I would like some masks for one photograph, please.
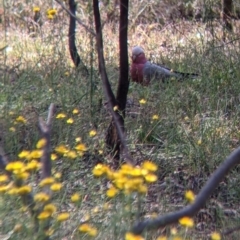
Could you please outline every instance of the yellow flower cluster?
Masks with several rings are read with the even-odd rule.
[[[62,113],[57,114],[56,119],[63,119],[67,118],[67,115],[66,114],[62,112]],[[69,117],[66,121],[67,124],[73,124],[74,122],[74,121],[73,117]],[[74,115],[79,114],[79,110],[75,108],[75,109],[72,110],[72,114]],[[52,14],[48,14],[48,18],[50,19],[54,19],[53,18],[56,13],[54,15]],[[49,9],[49,13],[56,11],[57,10],[52,10],[50,11]]]
[[[185,216],[187,217],[184,217],[180,219],[179,218],[179,223],[183,226],[187,228],[192,228],[194,226],[194,222],[192,218]]]
[[[57,14],[57,10],[55,9],[50,9],[48,10],[47,11],[47,18],[49,19],[53,19],[56,14]]]
[[[97,234],[97,229],[86,223],[81,225],[80,224],[79,231],[85,233],[86,233],[90,236],[95,237]]]
[[[33,12],[40,12],[40,7],[36,6],[34,7],[33,8]]]
[[[82,143],[80,143],[75,146],[75,150],[70,149],[68,146],[63,145],[63,144],[58,146],[55,148],[55,152],[68,158],[73,159],[77,158],[79,156],[83,156],[85,151],[87,151],[87,147]],[[52,155],[51,158],[56,157]]]
[[[16,122],[25,124],[27,121],[24,117],[20,115],[21,116],[18,116],[15,120]]]
[[[118,171],[114,171],[107,166],[103,164],[99,164],[95,166],[92,172],[95,177],[105,176],[112,182],[112,186],[107,190],[107,197],[113,197],[121,190],[127,194],[132,192],[147,193],[147,184],[152,183],[157,181],[157,176],[153,173],[157,171],[157,166],[150,161],[144,161],[141,166],[137,166],[135,167],[129,164],[123,164]]]
[[[125,240],[144,240],[144,238],[140,235],[136,235],[130,232],[127,232],[125,236]]]

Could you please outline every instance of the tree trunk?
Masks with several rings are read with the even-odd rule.
[[[233,7],[232,0],[222,0],[222,18],[224,29],[228,29],[226,30],[231,31],[233,30],[232,22],[231,24],[232,13]]]

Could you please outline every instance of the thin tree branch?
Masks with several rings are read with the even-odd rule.
[[[237,226],[229,229],[228,229],[224,231],[223,231],[221,235],[224,236],[230,235],[231,234],[235,232],[240,230],[240,225]]]
[[[78,23],[82,26],[90,33],[95,36],[96,36],[96,33],[85,24],[77,17],[75,16],[77,15],[72,14],[71,11],[68,10],[60,0],[55,0],[69,15],[75,18]]]
[[[45,123],[42,118],[39,118],[39,127],[42,138],[43,138],[47,141],[46,142],[42,150],[43,150],[43,154],[41,158],[42,168],[42,179],[46,178],[51,176],[51,169],[50,144],[50,138],[51,128],[55,107],[53,103],[52,102],[49,108],[47,122]]]
[[[108,108],[113,118],[116,125],[117,130],[120,141],[124,150],[124,154],[127,162],[133,165],[134,165],[134,161],[129,154],[128,148],[126,142],[124,133],[122,127],[122,118],[120,114],[116,111],[114,111],[114,106],[116,106],[117,102],[112,90],[111,87],[106,71],[105,62],[103,51],[103,41],[102,34],[101,21],[99,9],[99,5],[98,0],[93,0],[93,6],[95,22],[96,31],[97,35],[96,34],[97,45],[98,59],[99,65],[99,69],[101,76],[104,93],[107,100]]]
[[[193,217],[205,204],[208,198],[210,197],[214,190],[219,184],[226,175],[235,165],[240,163],[240,147],[232,152],[220,166],[218,167],[198,194],[194,203],[179,210],[175,212],[170,213],[163,216],[160,216],[153,220],[146,220],[135,224],[132,229],[132,232],[136,234],[140,234],[146,229],[150,229],[162,227],[170,224],[178,222],[179,219],[185,216]]]

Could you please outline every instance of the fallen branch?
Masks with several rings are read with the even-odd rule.
[[[177,223],[179,219],[186,216],[193,217],[205,204],[208,198],[210,197],[214,190],[219,184],[222,180],[227,174],[235,165],[240,163],[240,147],[232,152],[226,159],[215,171],[201,190],[195,199],[194,203],[179,210],[175,212],[170,213],[163,216],[160,216],[154,219],[145,220],[137,223],[134,225],[131,231],[135,234],[141,234],[144,230],[156,228],[163,227],[170,224]]]

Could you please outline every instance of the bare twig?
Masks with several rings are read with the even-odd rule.
[[[49,108],[47,120],[45,123],[42,118],[39,118],[39,127],[42,138],[44,138],[46,142],[45,143],[44,147],[42,148],[43,152],[41,159],[42,167],[42,179],[49,177],[51,177],[51,159],[50,154],[51,156],[50,147],[50,139],[51,129],[53,117],[55,110],[55,105],[52,103],[51,103]],[[50,229],[51,225],[51,224],[50,220],[48,220],[45,225],[44,228],[45,231]],[[48,194],[50,194],[50,190],[48,185],[44,189],[44,191]],[[49,236],[45,236],[44,239],[44,240],[48,240],[50,239]]]
[[[49,108],[48,117],[46,123],[44,122],[42,118],[39,118],[39,124],[40,132],[42,136],[46,141],[45,145],[42,150],[43,150],[43,154],[41,158],[42,168],[42,179],[46,178],[51,176],[51,167],[50,148],[50,136],[52,121],[55,108],[54,104],[52,103]]]
[[[231,234],[235,232],[240,230],[240,225],[237,226],[229,229],[228,229],[222,232],[222,236],[226,236]]]
[[[219,184],[226,175],[235,165],[240,163],[240,147],[232,152],[220,166],[218,167],[198,194],[194,203],[186,207],[175,212],[170,213],[163,216],[158,217],[153,220],[147,220],[140,222],[136,223],[132,230],[133,233],[138,234],[142,233],[146,229],[151,229],[156,228],[163,227],[170,224],[178,222],[179,219],[185,216],[193,217],[205,204],[207,200],[213,192],[214,190]]]
[[[4,170],[5,169],[7,164],[8,164],[8,161],[5,153],[2,146],[0,146],[0,169]],[[9,174],[10,174],[10,172],[6,172]]]
[[[69,15],[75,18],[78,23],[82,26],[90,33],[95,36],[96,36],[96,33],[85,24],[77,17],[75,16],[77,15],[72,14],[71,11],[68,10],[61,1],[57,0],[55,0]]]

